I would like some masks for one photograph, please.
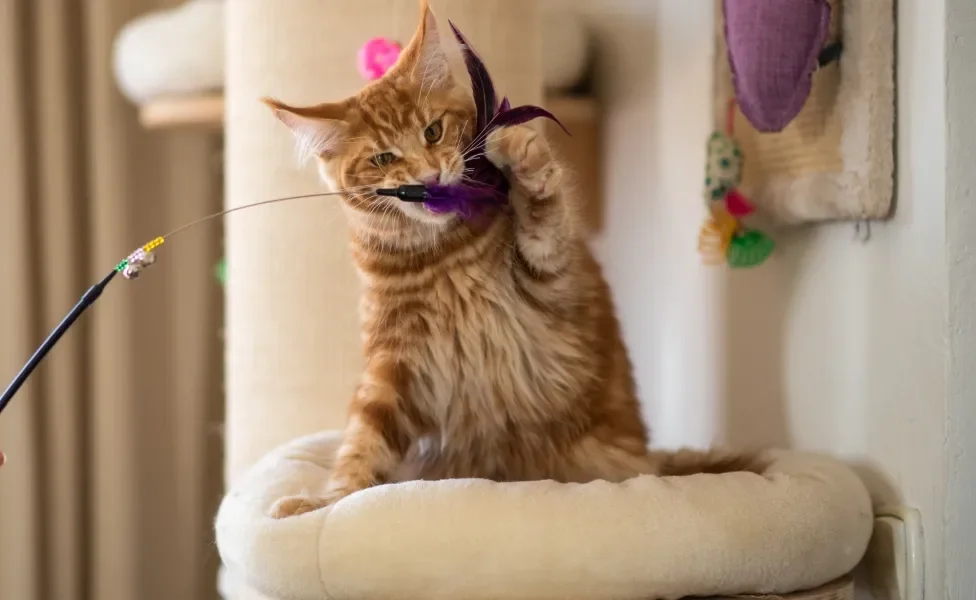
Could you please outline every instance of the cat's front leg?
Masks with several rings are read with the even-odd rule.
[[[519,125],[499,129],[492,132],[486,142],[486,156],[495,165],[508,173],[512,186],[511,201],[515,212],[516,222],[515,258],[525,285],[534,288],[535,295],[547,296],[570,284],[565,276],[569,272],[582,238],[580,215],[570,188],[566,171],[554,156],[548,141],[544,135],[527,126]]]
[[[272,506],[271,515],[275,518],[294,516],[328,506],[351,494],[388,480],[401,461],[409,445],[411,426],[402,409],[402,379],[394,363],[380,359],[371,361],[353,399],[343,441],[337,452],[331,476],[324,493],[316,495],[308,494],[282,498]]]

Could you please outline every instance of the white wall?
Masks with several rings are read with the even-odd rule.
[[[679,0],[576,0],[592,17],[603,46],[602,70],[608,107],[606,229],[594,243],[613,287],[657,444],[724,442],[740,445],[774,445],[826,451],[860,462],[876,493],[921,509],[926,530],[927,598],[942,598],[945,584],[942,562],[947,473],[947,404],[949,380],[949,276],[946,223],[946,3],[966,0],[903,0],[898,3],[898,206],[893,221],[873,227],[869,243],[857,243],[851,224],[829,225],[779,238],[780,252],[759,270],[723,276],[699,266],[695,242],[704,209],[699,201],[706,135],[710,132],[712,2]],[[958,494],[956,512],[973,495]],[[960,106],[975,97],[960,90]],[[972,65],[972,48],[958,63]],[[968,548],[960,536],[956,553]]]
[[[976,111],[973,107],[976,89],[976,4],[969,0],[946,0],[946,39],[947,127],[947,261],[949,265],[949,391],[947,399],[946,466],[945,562],[946,568],[946,596],[952,598],[970,597],[976,589],[976,571],[972,567],[976,549],[976,512],[972,509],[976,494],[976,360],[976,255],[972,248],[976,223],[976,168]]]
[[[708,43],[712,20],[711,2],[624,0],[600,1],[576,0],[579,7],[589,14],[600,43],[600,74],[607,116],[605,156],[606,202],[605,227],[594,245],[611,281],[656,446],[707,445],[720,433],[721,381],[708,374],[718,371],[723,348],[720,341],[719,304],[721,275],[701,268],[695,249],[704,207],[699,199],[711,109],[709,94],[712,78],[711,51]],[[683,398],[682,402],[667,402],[668,398]]]
[[[946,322],[948,274],[946,259],[944,5],[942,0],[899,2],[897,212],[892,222],[874,226],[868,244],[856,243],[850,225],[822,226],[784,240],[783,254],[767,268],[730,277],[728,301],[729,401],[728,439],[736,443],[786,444],[865,459],[878,493],[889,487],[922,512],[926,533],[927,597],[943,598],[942,541],[946,476],[944,454],[947,382]]]

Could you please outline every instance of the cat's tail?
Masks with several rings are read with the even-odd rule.
[[[676,451],[650,450],[643,447],[642,441],[625,440],[618,445],[605,443],[592,437],[582,442],[557,474],[556,480],[585,482],[597,479],[619,482],[641,475],[674,476],[684,476],[702,473],[717,474],[743,471],[757,473],[763,473],[771,461],[770,454],[761,452],[733,452],[720,449],[699,450],[681,449]]]
[[[661,476],[683,476],[703,473],[716,474],[745,471],[745,472],[762,473],[768,466],[771,458],[763,452],[737,452],[715,449],[703,450],[681,449],[676,451],[650,451],[649,457],[655,466],[655,471]]]

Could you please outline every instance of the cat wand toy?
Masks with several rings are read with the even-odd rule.
[[[396,198],[405,202],[423,203],[428,210],[437,213],[452,212],[470,219],[484,208],[505,204],[509,192],[507,177],[486,158],[485,144],[490,133],[497,129],[528,122],[538,118],[546,118],[556,122],[568,135],[568,131],[551,113],[540,107],[529,105],[513,107],[506,96],[498,102],[493,82],[484,63],[458,28],[450,22],[453,34],[460,45],[471,83],[476,109],[476,125],[472,145],[465,153],[465,170],[470,173],[466,182],[449,185],[423,185],[411,184],[372,190],[376,195]],[[187,224],[166,235],[154,239],[133,252],[100,281],[90,288],[35,352],[0,397],[0,414],[4,410],[41,362],[63,336],[88,308],[92,306],[120,272],[125,279],[136,279],[143,270],[156,262],[154,250],[179,233],[204,222],[242,209],[295,199],[332,196],[353,192],[359,192],[371,186],[362,186],[343,190],[278,198],[232,208],[203,217]]]
[[[86,291],[78,302],[46,338],[17,374],[0,397],[0,414],[5,409],[47,355],[74,324],[99,298],[112,281],[120,274],[126,279],[137,279],[143,270],[154,264],[156,259],[154,251],[179,233],[210,220],[241,210],[291,200],[333,196],[359,191],[369,185],[332,192],[325,192],[283,197],[249,204],[214,213],[191,222],[163,236],[158,237],[140,247],[120,262],[104,277]],[[445,186],[402,185],[395,188],[382,188],[373,190],[377,195],[397,198],[405,202],[429,202],[449,193]]]
[[[78,302],[42,343],[14,378],[0,397],[0,414],[5,409],[38,366],[59,341],[75,323],[98,299],[113,280],[120,274],[127,279],[137,279],[143,269],[147,268],[155,262],[155,250],[176,235],[206,221],[244,209],[285,201],[309,198],[332,196],[353,192],[360,188],[353,188],[345,190],[292,196],[258,202],[229,209],[206,216],[191,222],[163,236],[158,237],[140,247],[119,263],[103,278],[87,290]],[[390,195],[397,196],[394,189]]]

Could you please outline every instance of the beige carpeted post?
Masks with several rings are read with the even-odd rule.
[[[226,225],[227,286],[226,361],[227,372],[226,475],[231,483],[262,454],[286,440],[317,430],[343,427],[346,406],[362,363],[357,317],[358,284],[348,255],[346,226],[335,201],[328,198],[304,200],[241,212],[228,217]],[[370,36],[385,35],[406,43],[419,21],[418,3],[414,0],[252,0],[227,3],[226,204],[228,208],[281,196],[320,191],[313,167],[299,168],[290,135],[257,100],[268,94],[290,103],[313,103],[343,98],[364,86],[356,67],[356,51]],[[488,64],[500,93],[508,94],[516,104],[542,102],[538,3],[521,0],[433,0],[432,4],[450,48],[457,48],[446,23],[449,17],[464,31]],[[229,592],[235,600],[248,597],[242,593]]]

